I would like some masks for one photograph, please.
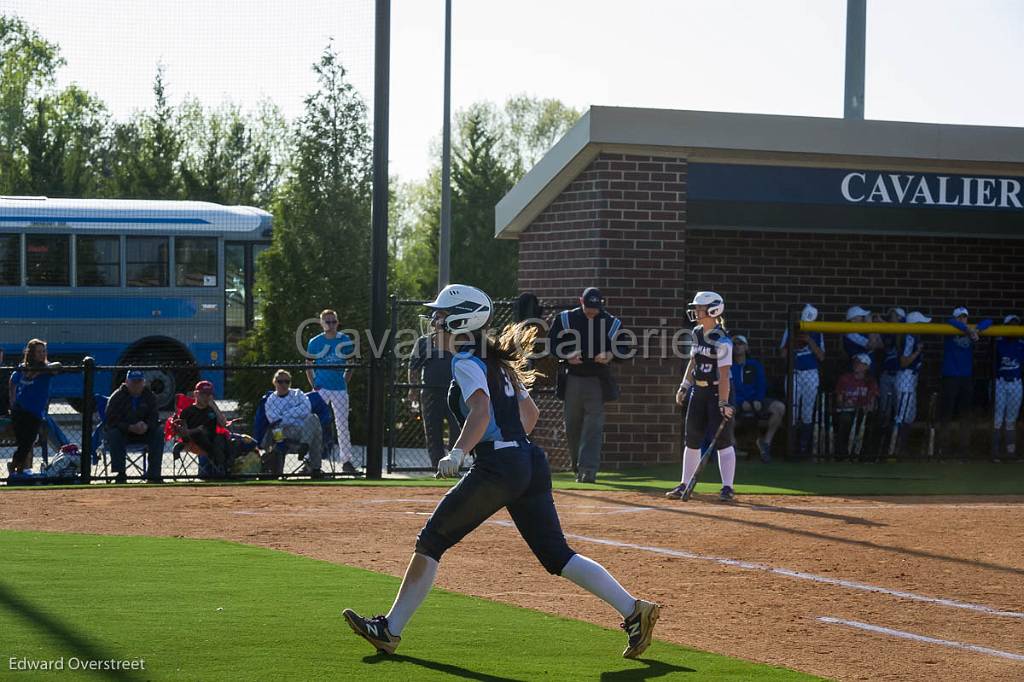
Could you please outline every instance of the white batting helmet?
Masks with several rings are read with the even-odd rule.
[[[818,315],[818,310],[813,306],[807,303],[802,310],[800,318],[802,322],[812,322],[816,320]]]
[[[447,312],[444,322],[445,329],[450,332],[471,332],[484,328],[491,319],[493,307],[490,297],[480,289],[468,285],[452,284],[444,288],[433,302],[425,303],[426,307]]]
[[[692,301],[688,304],[687,315],[690,322],[697,322],[697,318],[695,306],[706,306],[707,310],[707,315],[714,318],[719,317],[723,314],[725,305],[724,300],[719,294],[711,291],[701,291],[696,293]]]

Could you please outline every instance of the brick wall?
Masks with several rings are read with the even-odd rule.
[[[749,336],[752,354],[765,361],[770,375],[781,376],[786,366],[774,357],[785,323],[787,308],[809,302],[818,307],[821,320],[844,321],[847,307],[857,304],[874,311],[883,311],[893,306],[920,311],[940,322],[946,319],[956,305],[967,305],[975,322],[985,317],[1002,318],[1007,312],[1024,312],[1024,241],[988,239],[792,233],[688,229],[687,289],[709,288],[720,292],[727,301],[726,320],[731,331]],[[939,337],[926,338],[927,355],[921,381],[933,385],[938,375],[942,343]],[[827,367],[830,379],[838,371],[839,357],[845,358],[838,335],[826,336],[826,351],[833,360]],[[989,360],[989,342],[978,344],[976,376],[986,373],[981,370]]]
[[[785,366],[776,351],[789,308],[812,302],[826,320],[844,320],[846,308],[855,303],[880,312],[894,304],[944,320],[956,304],[970,307],[973,320],[1024,312],[1024,240],[822,234],[695,229],[686,227],[686,160],[672,157],[603,154],[593,161],[521,235],[519,249],[519,288],[549,300],[573,300],[585,286],[600,286],[609,300],[609,310],[639,335],[646,329],[674,331],[686,327],[684,305],[695,290],[712,289],[725,296],[729,329],[750,336],[752,350],[780,385]],[[681,423],[672,399],[682,366],[680,359],[651,357],[616,364],[623,394],[619,402],[606,405],[605,469],[635,464],[678,461]],[[942,342],[928,338],[922,386],[929,391],[937,381]],[[827,338],[826,382],[834,378],[842,352],[838,335]],[[538,435],[541,442],[559,442],[563,437],[556,419],[546,418]],[[981,343],[976,361],[979,375],[989,358],[989,343]]]
[[[547,300],[572,300],[587,286],[599,286],[608,300],[609,312],[621,318],[625,327],[641,336],[644,329],[665,330],[666,338],[681,325],[684,268],[686,163],[682,158],[603,154],[594,160],[519,237],[519,290],[532,292]],[[682,363],[678,359],[656,357],[619,362],[614,367],[623,391],[621,400],[606,405],[604,468],[615,468],[643,463],[679,461],[680,417],[672,402]],[[559,437],[558,430],[543,429],[537,433],[540,443]]]

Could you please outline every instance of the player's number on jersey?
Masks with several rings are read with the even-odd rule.
[[[504,392],[507,397],[511,397],[515,396],[515,391],[509,378],[503,369],[502,373],[504,388]]]
[[[700,370],[702,374],[710,374],[713,370],[713,363],[700,363]]]

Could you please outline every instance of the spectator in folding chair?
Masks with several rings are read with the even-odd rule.
[[[33,451],[40,434],[40,428],[47,417],[49,401],[49,386],[55,371],[60,368],[60,363],[48,363],[46,342],[39,339],[31,339],[25,347],[22,362],[11,376],[9,384],[9,403],[11,407],[11,418],[16,444],[15,453],[7,465],[9,475],[21,473],[32,468]]]
[[[192,403],[183,408],[178,416],[175,431],[190,452],[208,457],[210,471],[206,472],[200,471],[200,475],[207,473],[213,478],[225,478],[229,471],[228,450],[230,433],[227,428],[228,422],[213,398],[213,384],[206,380],[198,382],[195,386]]]
[[[324,477],[321,467],[323,443],[323,431],[321,421],[313,412],[310,398],[300,390],[291,388],[291,373],[281,368],[273,376],[275,390],[265,395],[263,407],[263,420],[267,423],[259,430],[263,434],[259,441],[265,449],[287,441],[308,445],[308,462],[301,473],[316,479]]]
[[[116,473],[116,482],[123,483],[127,481],[126,470],[127,444],[145,444],[147,457],[145,476],[148,483],[162,483],[163,431],[160,425],[156,396],[146,385],[143,370],[132,369],[127,372],[126,380],[109,398],[106,405],[104,437],[110,454],[112,470]]]

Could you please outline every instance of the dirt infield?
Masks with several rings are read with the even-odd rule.
[[[566,490],[555,494],[565,531],[575,549],[604,563],[632,591],[666,606],[655,638],[838,679],[1024,679],[1024,498],[835,498],[746,496],[729,506],[698,495],[691,503],[668,502],[655,494]],[[138,488],[2,492],[0,496],[0,527],[10,529],[223,538],[399,576],[408,561],[416,533],[444,490],[440,489],[339,486],[198,487]],[[571,585],[544,573],[502,512],[445,556],[437,583],[443,588],[615,627],[619,618],[602,603]],[[369,596],[364,604],[337,604],[385,612],[393,594]],[[415,638],[415,619],[405,635]]]

